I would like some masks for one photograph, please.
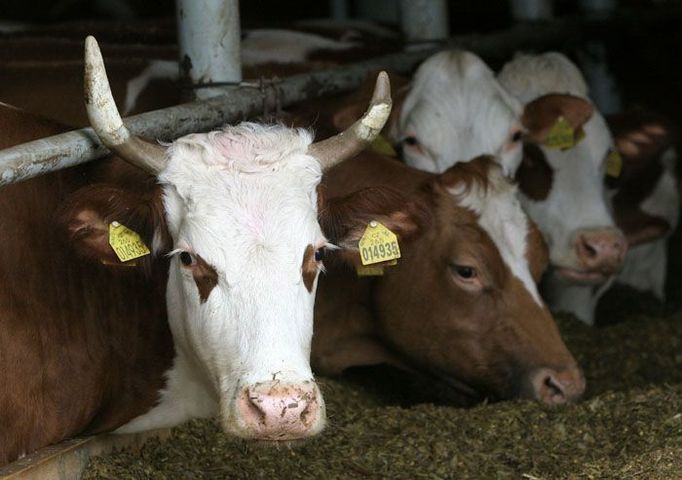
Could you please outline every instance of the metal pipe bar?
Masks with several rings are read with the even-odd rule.
[[[167,141],[189,133],[206,131],[228,123],[245,119],[266,109],[273,110],[279,106],[286,107],[304,100],[347,91],[359,85],[369,73],[384,69],[402,73],[410,72],[422,61],[438,50],[424,50],[415,52],[402,52],[332,69],[293,76],[263,89],[243,87],[223,87],[224,95],[145,113],[126,118],[125,122],[132,133],[146,137]],[[101,144],[91,128],[84,128],[8,148],[0,151],[0,186],[16,182],[105,156],[109,152]],[[454,38],[447,46],[471,50],[484,57],[510,56],[515,50],[541,45],[545,48],[561,44],[579,33],[579,22],[575,20],[562,20],[543,25],[519,25],[492,35],[470,35]]]
[[[177,0],[178,41],[181,79],[193,86],[209,85],[214,83],[223,84],[229,83],[238,84],[242,79],[240,48],[239,0]],[[202,99],[221,94],[220,88],[203,87],[194,90],[193,99]]]
[[[407,44],[406,50],[432,47],[437,43],[445,41],[449,36],[449,28],[448,9],[446,0],[401,0],[400,4],[401,20],[401,25]]]

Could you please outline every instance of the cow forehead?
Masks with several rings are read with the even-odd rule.
[[[492,71],[476,56],[468,52],[454,51],[434,55],[421,66],[415,77],[412,88],[406,98],[401,114],[400,127],[403,135],[410,129],[421,135],[420,141],[425,143],[451,163],[458,160],[467,160],[477,155],[498,153],[514,122],[518,120],[522,110],[520,102],[506,92],[497,81]]]
[[[176,248],[195,248],[207,260],[229,270],[240,271],[255,258],[267,263],[277,260],[285,266],[290,264],[299,269],[305,245],[318,241],[322,237],[316,214],[317,196],[316,189],[322,175],[318,161],[305,153],[310,142],[307,132],[300,132],[276,126],[271,131],[250,125],[246,129],[227,131],[185,137],[171,146],[167,168],[158,177],[165,187],[165,201],[167,221],[171,235],[178,244]]]
[[[538,304],[543,305],[536,286],[531,276],[526,255],[527,250],[528,220],[521,207],[516,195],[516,187],[508,181],[499,168],[490,169],[488,186],[484,186],[474,182],[468,185],[463,182],[456,184],[449,188],[450,193],[455,197],[458,204],[473,211],[478,217],[478,222],[481,228],[489,235],[499,252],[501,257],[514,276],[521,280],[526,289]]]

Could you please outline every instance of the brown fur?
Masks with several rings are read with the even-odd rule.
[[[312,292],[315,279],[319,270],[317,262],[315,259],[315,249],[310,243],[306,248],[304,254],[302,264],[302,276],[304,284],[308,292]]]
[[[214,287],[218,284],[218,275],[214,267],[209,264],[199,255],[195,255],[196,260],[196,264],[191,267],[193,276],[198,289],[201,303],[205,303]]]
[[[608,117],[608,122],[623,162],[621,172],[618,178],[606,177],[605,181],[608,186],[618,190],[613,200],[615,221],[627,237],[629,245],[633,246],[655,240],[664,236],[670,231],[671,226],[665,219],[649,215],[640,209],[640,205],[652,192],[664,171],[661,158],[664,153],[675,145],[678,135],[677,129],[665,118],[647,111],[635,110]]]
[[[544,200],[548,196],[552,186],[553,180],[553,169],[548,163],[542,150],[535,144],[525,142],[523,148],[523,158],[514,178],[518,183],[520,190],[529,198],[536,201]]]
[[[546,308],[537,304],[519,280],[511,274],[489,236],[478,224],[475,213],[458,206],[447,188],[454,181],[486,183],[492,162],[486,157],[455,166],[440,176],[412,169],[390,159],[369,152],[330,171],[328,177],[330,198],[358,189],[376,185],[396,188],[413,201],[428,206],[432,219],[423,234],[401,246],[402,258],[381,277],[359,278],[346,267],[330,260],[327,264],[329,274],[321,278],[316,306],[312,358],[314,368],[323,373],[337,373],[351,366],[384,363],[415,366],[481,393],[507,397],[527,391],[527,376],[533,369],[544,366],[559,369],[574,367],[575,361],[564,345],[552,317]],[[476,266],[483,289],[479,292],[467,291],[454,280],[452,263]],[[539,242],[531,227],[528,256],[534,276],[546,265],[547,251],[543,242]]]
[[[569,123],[577,135],[585,124],[591,117],[593,113],[593,107],[588,101],[582,98],[566,94],[549,94],[540,97],[527,104],[524,109],[521,122],[528,132],[526,137],[536,143],[543,144],[552,127],[561,115]]]
[[[173,355],[172,339],[166,322],[165,293],[167,261],[163,256],[150,262],[146,277],[136,269],[114,269],[80,257],[68,234],[61,235],[56,208],[89,184],[106,182],[109,188],[127,190],[131,195],[154,196],[147,175],[117,159],[109,159],[61,171],[0,189],[0,227],[3,233],[3,247],[0,251],[0,281],[5,287],[0,292],[0,414],[0,466],[18,455],[78,434],[112,430],[152,407],[164,383],[163,374],[170,367]],[[15,130],[1,129],[0,143],[5,147],[63,131],[63,127],[0,106],[0,125],[15,125]],[[144,230],[134,212],[129,220],[130,226]]]

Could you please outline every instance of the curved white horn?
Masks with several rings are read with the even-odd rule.
[[[324,171],[343,161],[356,155],[369,145],[379,134],[387,121],[391,111],[392,104],[389,78],[386,72],[382,71],[378,75],[368,110],[365,114],[345,131],[327,139],[312,144],[309,148],[309,153],[318,159]]]
[[[114,101],[106,73],[99,45],[94,37],[88,36],[85,42],[84,95],[86,109],[91,125],[103,143],[113,151],[130,163],[139,167],[153,174],[157,174],[165,167],[165,148],[158,145],[144,140],[131,134],[123,122]]]

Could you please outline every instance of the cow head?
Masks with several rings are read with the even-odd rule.
[[[584,284],[592,285],[601,284],[620,270],[627,248],[627,241],[615,224],[610,211],[608,195],[603,183],[609,154],[614,151],[614,144],[604,119],[583,95],[586,88],[578,70],[568,59],[558,54],[547,54],[535,57],[522,56],[505,65],[499,77],[502,84],[513,94],[526,102],[522,118],[525,135],[523,160],[516,174],[524,207],[531,219],[536,222],[549,246],[552,271],[559,281],[567,285]],[[547,143],[549,137],[560,122],[569,126],[572,146],[558,146]],[[553,93],[567,91],[577,94]]]
[[[457,164],[440,175],[429,175],[409,198],[430,213],[430,220],[412,240],[401,246],[402,258],[363,289],[372,292],[371,310],[378,326],[357,326],[363,317],[356,313],[344,325],[342,313],[332,312],[329,330],[316,333],[315,361],[329,371],[339,371],[351,366],[378,363],[408,364],[435,374],[465,392],[508,398],[520,395],[553,404],[576,400],[584,391],[584,380],[575,360],[565,347],[553,318],[538,294],[536,283],[546,267],[547,251],[540,234],[521,209],[515,188],[492,157],[480,157],[470,162]],[[395,185],[400,183],[400,169],[406,169],[402,180],[422,174],[394,162],[384,161],[375,166],[373,172],[383,172]],[[357,332],[342,341],[332,341],[328,350],[317,335],[338,335],[338,330],[346,327]],[[333,295],[325,278],[322,299],[343,294],[337,282]],[[340,169],[349,171],[353,165],[342,165]],[[344,308],[353,310],[354,304],[348,303]]]
[[[521,160],[521,126],[518,121],[522,110],[521,104],[500,86],[493,73],[480,58],[469,52],[454,50],[439,53],[431,57],[419,67],[401,110],[399,122],[393,136],[402,148],[404,160],[411,166],[431,172],[442,172],[452,165],[452,159],[468,159],[483,154],[495,154],[507,173],[512,175]]]
[[[325,423],[324,403],[309,367],[314,301],[322,251],[329,243],[318,221],[318,186],[323,171],[362,150],[382,128],[391,108],[389,85],[385,75],[380,75],[369,111],[345,133],[311,145],[312,135],[308,131],[247,123],[210,133],[185,136],[164,147],[143,140],[129,133],[116,110],[97,43],[91,36],[86,41],[86,106],[94,129],[105,144],[124,159],[148,172],[153,180],[149,192],[128,191],[108,185],[95,185],[77,193],[64,216],[73,243],[87,256],[106,263],[118,263],[107,243],[107,228],[113,220],[135,229],[149,245],[153,257],[169,257],[166,294],[169,320],[176,347],[175,373],[205,388],[220,413],[225,430],[242,437],[275,440],[300,438],[318,433]]]

